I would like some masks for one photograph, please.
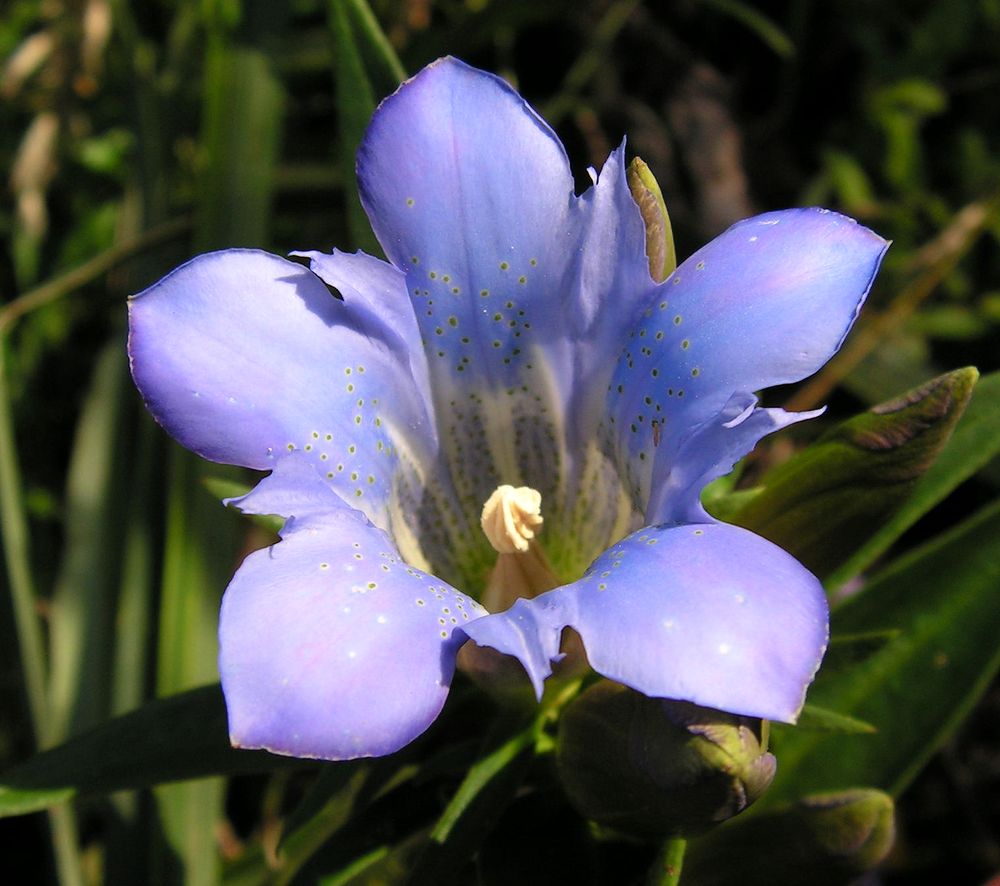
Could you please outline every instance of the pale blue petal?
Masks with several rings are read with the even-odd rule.
[[[422,397],[428,404],[431,400],[428,384],[428,369],[420,331],[412,305],[407,295],[405,275],[392,265],[361,252],[346,253],[334,248],[331,254],[314,251],[298,251],[292,254],[310,259],[310,269],[325,282],[339,291],[358,318],[364,313],[366,327],[379,331],[379,339],[395,342],[393,348],[400,359],[407,359],[414,384],[418,386]]]
[[[580,633],[592,668],[599,673],[650,696],[690,701],[737,714],[793,722],[802,706],[805,692],[819,665],[827,642],[827,605],[820,582],[785,551],[746,530],[722,524],[643,528],[608,550],[579,581],[470,624],[464,632],[475,641],[519,658],[537,687],[548,674],[553,648],[551,637],[567,625]]]
[[[792,414],[782,409],[756,407],[756,396],[735,393],[720,413],[693,429],[677,446],[670,459],[664,458],[656,461],[652,484],[653,495],[646,508],[646,518],[654,524],[667,523],[699,523],[712,521],[700,502],[700,493],[711,481],[730,472],[738,461],[751,451],[764,436],[795,423],[817,417],[824,409]]]
[[[220,668],[234,747],[266,749],[281,754],[337,760],[390,754],[419,736],[436,718],[446,700],[457,652],[465,638],[458,629],[484,613],[480,605],[441,581],[406,564],[387,535],[337,499],[305,460],[292,457],[281,462],[275,472],[238,503],[246,512],[292,511],[279,544],[248,556],[224,595],[220,625]]]
[[[888,244],[878,236],[844,216],[824,210],[804,209],[770,213],[740,222],[685,261],[662,286],[624,347],[608,390],[609,436],[620,466],[629,471],[632,496],[639,506],[660,495],[650,484],[655,469],[657,477],[667,477],[690,430],[720,415],[734,394],[747,395],[772,385],[795,382],[816,371],[837,351],[860,310]]]
[[[419,377],[420,357],[412,360],[405,325],[398,332],[371,311],[371,297],[354,299],[358,292],[386,286],[384,277],[373,284],[361,274],[343,302],[332,296],[318,276],[299,265],[259,251],[233,250],[199,256],[130,301],[130,355],[134,379],[155,418],[182,444],[208,459],[262,469],[271,469],[282,456],[294,451],[304,453],[339,494],[383,527],[388,525],[387,509],[399,476],[402,455],[408,465],[427,465],[436,457],[435,431],[426,394],[427,380]],[[400,289],[396,297],[405,305],[405,296]]]
[[[459,497],[466,503],[463,521],[475,524],[479,507],[499,484],[530,485],[542,492],[550,536],[568,528],[578,504],[576,484],[600,413],[600,398],[624,335],[653,289],[645,256],[643,223],[627,189],[622,148],[609,157],[595,187],[577,198],[565,152],[550,128],[504,81],[450,58],[427,67],[379,106],[359,151],[358,171],[362,200],[391,263],[406,272],[407,286],[425,342],[440,425],[439,432]]]

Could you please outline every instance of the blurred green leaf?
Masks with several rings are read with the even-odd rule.
[[[789,551],[822,578],[828,576],[903,505],[921,474],[926,471],[951,434],[966,405],[979,373],[970,368],[948,373],[911,392],[845,422],[822,437],[818,442],[766,476],[763,489],[732,517],[733,522],[757,532]]]
[[[962,341],[966,341],[985,335],[989,329],[989,322],[968,306],[962,305],[943,305],[935,307],[928,307],[912,316],[907,322],[907,329],[911,332],[923,335],[929,338]]]
[[[404,71],[364,0],[329,0],[329,18],[334,47],[336,92],[339,120],[340,162],[345,174],[345,202],[349,229],[354,245],[374,255],[380,255],[381,251],[359,199],[355,166],[356,153],[378,101],[404,77]]]
[[[199,251],[230,246],[267,246],[274,168],[278,155],[284,108],[284,92],[267,56],[257,47],[212,41],[206,62],[203,132],[205,165],[202,173],[196,241]]]
[[[203,483],[205,488],[212,497],[222,501],[227,499],[243,497],[253,488],[253,484],[248,484],[242,480],[213,476],[204,478]],[[285,522],[285,517],[273,515],[250,515],[249,519],[255,524],[264,528],[275,535],[279,533]]]
[[[215,684],[148,703],[140,709],[100,725],[50,750],[37,755],[0,776],[0,817],[37,811],[74,795],[97,794],[203,777],[208,775],[264,772],[286,767],[306,767],[311,763],[258,751],[235,750],[228,743],[225,707],[219,685]]]
[[[930,542],[886,569],[836,610],[832,620],[833,634],[894,630],[900,633],[854,668],[829,673],[822,668],[809,694],[810,702],[872,723],[879,731],[871,735],[825,736],[775,724],[773,749],[779,759],[778,776],[762,803],[794,798],[808,791],[841,789],[858,784],[870,784],[898,795],[951,733],[1000,670],[1000,500],[945,535]]]
[[[52,602],[50,622],[50,744],[106,719],[110,712],[110,687],[115,634],[114,618],[124,521],[119,506],[125,499],[125,475],[116,469],[123,459],[122,441],[117,439],[127,375],[123,341],[116,335],[100,354],[77,427],[67,482],[64,555]]]
[[[217,629],[220,598],[232,574],[239,536],[239,520],[205,495],[201,478],[208,469],[199,458],[174,446],[170,452],[169,486],[167,496],[167,520],[160,608],[157,668],[157,693],[168,696],[217,678]],[[213,831],[222,814],[223,786],[218,780],[164,787],[156,790],[166,838],[184,861],[186,883],[215,883],[218,878],[218,855]]]
[[[769,18],[762,13],[751,4],[737,0],[703,0],[704,4],[714,8],[738,21],[754,34],[777,55],[785,58],[793,56],[795,52],[794,44],[785,32]]]
[[[803,708],[797,722],[797,728],[804,730],[844,734],[868,734],[878,731],[873,725],[857,719],[807,702]]]

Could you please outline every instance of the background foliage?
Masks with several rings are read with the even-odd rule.
[[[0,209],[0,501],[6,569],[0,582],[0,770],[156,698],[213,682],[218,598],[241,555],[268,540],[267,530],[235,520],[205,491],[205,478],[236,480],[178,450],[151,424],[128,380],[123,344],[124,300],[197,251],[229,245],[290,249],[359,246],[376,251],[355,195],[352,154],[372,108],[404,76],[444,53],[507,76],[556,128],[569,149],[580,187],[623,136],[655,173],[666,197],[682,258],[737,219],[768,209],[819,203],[855,216],[895,242],[862,319],[841,355],[813,380],[767,397],[796,409],[829,402],[828,416],[766,445],[743,475],[745,486],[836,422],[957,366],[976,364],[984,376],[932,490],[849,570],[829,573],[831,587],[908,551],[876,580],[885,595],[866,594],[842,611],[844,629],[865,630],[887,614],[914,626],[934,611],[935,627],[920,655],[889,645],[867,660],[869,696],[859,701],[833,679],[817,684],[817,702],[878,725],[902,759],[849,757],[845,776],[816,773],[808,788],[879,785],[899,799],[899,840],[880,874],[882,881],[976,883],[1000,869],[1000,713],[995,631],[1000,572],[996,508],[1000,471],[996,461],[1000,312],[1000,1],[978,0],[819,3],[814,0],[548,0],[200,0],[6,0],[0,15],[0,168],[7,174]],[[493,716],[481,700],[460,693],[441,729],[454,741],[451,757],[432,758],[417,778],[405,755],[393,765],[277,768],[257,754],[233,754],[212,741],[223,714],[210,690],[192,723],[178,710],[88,749],[70,780],[97,792],[74,805],[0,823],[0,845],[29,862],[36,882],[244,882],[314,880],[320,871],[391,874],[428,832],[482,847],[477,869],[486,882],[624,882],[649,862],[644,848],[612,840],[588,857],[552,847],[590,845],[551,784],[497,819],[490,838],[440,816],[469,764],[484,760],[510,777],[532,765],[521,744],[496,742],[493,756],[476,753],[477,724]],[[122,774],[114,766],[163,723],[173,723],[147,761],[159,778]],[[784,767],[826,752],[809,744],[843,740],[786,737]],[[267,875],[279,824],[292,810],[284,850],[296,863]],[[106,790],[213,772],[237,774],[106,796]],[[443,863],[424,855],[424,877],[465,857],[459,852]],[[914,602],[915,586],[934,591],[933,602]],[[49,762],[50,787],[67,783]]]

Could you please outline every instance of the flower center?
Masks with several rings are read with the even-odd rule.
[[[540,509],[541,493],[529,487],[515,488],[509,485],[502,485],[496,489],[486,502],[482,511],[481,524],[487,538],[499,556],[491,573],[481,601],[490,612],[504,611],[519,597],[531,598],[560,584],[540,547],[534,539],[543,522]]]
[[[500,554],[526,553],[529,549],[531,540],[544,521],[540,511],[541,493],[529,487],[515,488],[509,485],[502,485],[495,490],[484,505],[481,520],[483,530],[493,548]]]

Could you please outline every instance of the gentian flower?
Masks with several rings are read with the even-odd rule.
[[[519,659],[540,694],[566,626],[576,630],[594,670],[650,696],[681,699],[743,715],[793,721],[826,645],[828,612],[818,581],[790,555],[744,529],[718,523],[702,509],[698,494],[770,432],[811,415],[757,407],[754,391],[811,375],[838,349],[859,310],[887,245],[845,216],[821,210],[773,212],[739,223],[687,260],[662,284],[650,278],[643,221],[627,185],[623,145],[611,155],[587,191],[577,197],[567,157],[555,134],[507,83],[453,59],[442,59],[404,84],[375,111],[357,158],[361,198],[388,262],[363,254],[301,252],[309,266],[250,249],[197,256],[130,301],[130,355],[134,378],[154,416],[180,443],[208,459],[272,472],[236,504],[243,512],[287,517],[279,544],[247,556],[225,593],[220,620],[220,668],[234,745],[335,760],[394,752],[424,731],[443,707],[459,650],[468,640]]]

